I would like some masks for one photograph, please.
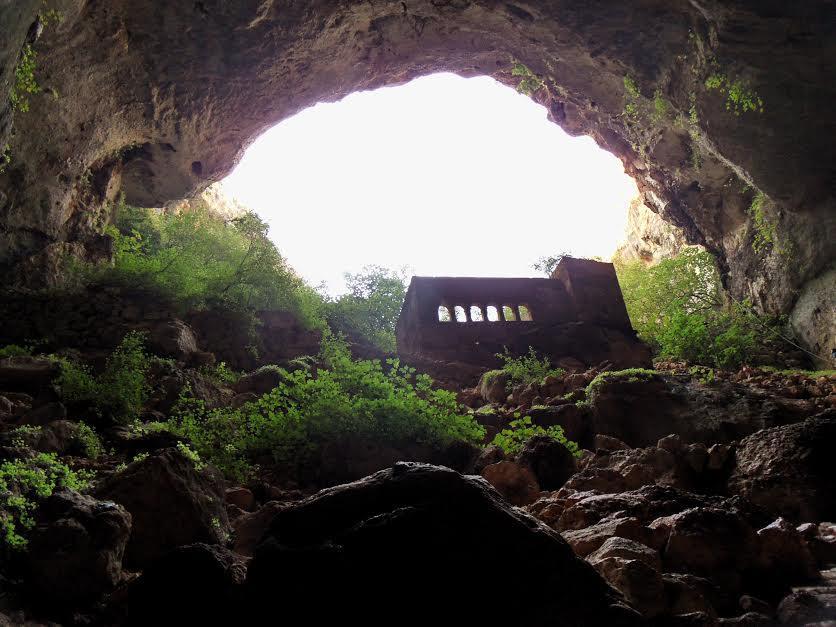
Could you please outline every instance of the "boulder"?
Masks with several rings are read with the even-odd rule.
[[[122,579],[122,559],[131,529],[131,515],[120,505],[62,489],[52,494],[39,508],[37,524],[31,532],[28,545],[26,582],[28,590],[42,607],[48,605],[76,607],[95,601],[103,594],[112,590]]]
[[[540,488],[535,475],[528,467],[512,461],[501,461],[484,467],[481,474],[509,503],[520,506],[530,504],[537,500],[540,494]]]
[[[258,543],[276,515],[289,505],[276,501],[269,501],[253,513],[246,513],[232,521],[234,536],[233,551],[247,557],[252,556]]]
[[[489,403],[503,404],[508,396],[507,385],[511,378],[504,372],[497,370],[493,370],[484,373],[480,378],[477,387],[478,392],[485,401]]]
[[[786,519],[780,518],[756,532],[760,541],[761,558],[763,562],[762,568],[767,571],[769,580],[774,587],[779,587],[782,583],[786,585],[810,582],[819,579],[819,569],[815,558],[802,535]]]
[[[784,598],[779,604],[776,612],[779,622],[784,625],[797,626],[812,624],[817,624],[822,621],[836,621],[836,607],[828,606],[815,595],[807,591],[801,590],[793,592]],[[830,623],[824,623],[821,627],[829,627]]]
[[[558,490],[577,470],[577,464],[574,456],[564,445],[548,436],[541,435],[530,438],[524,445],[517,459],[518,463],[529,468],[533,473],[540,488],[544,490]]]
[[[230,625],[239,624],[242,610],[242,587],[246,574],[246,566],[244,558],[220,546],[198,543],[177,548],[165,555],[143,572],[142,576],[131,585],[128,592],[125,624],[140,627],[151,625]]]
[[[125,564],[133,568],[142,568],[150,564],[167,552],[178,546],[195,543],[220,544],[227,539],[228,525],[220,479],[207,468],[197,470],[194,462],[175,449],[167,449],[161,453],[131,464],[124,470],[106,479],[96,490],[96,497],[112,500],[125,507],[133,518],[133,528],[125,555]]]
[[[233,505],[245,511],[252,511],[255,506],[255,498],[251,490],[243,487],[234,487],[226,490],[224,496],[226,503]]]
[[[18,392],[26,392],[36,394],[51,383],[60,373],[59,365],[54,361],[46,358],[23,356],[0,359],[0,390],[8,390]]]
[[[578,443],[584,446],[589,446],[591,439],[589,415],[585,408],[572,403],[556,405],[549,405],[541,407],[533,407],[525,413],[531,418],[533,424],[546,428],[558,425],[562,428],[567,439]]]
[[[314,624],[334,623],[389,624],[407,611],[409,624],[516,624],[529,626],[562,624],[593,625],[634,625],[638,618],[590,566],[572,554],[571,548],[555,533],[535,519],[506,504],[482,479],[461,475],[449,469],[422,464],[402,463],[359,481],[329,489],[279,512],[255,552],[247,577],[248,606],[258,615],[275,615],[276,591],[299,607],[305,607],[306,620]],[[478,602],[485,594],[485,578],[473,574],[495,572],[499,555],[505,569],[526,574],[503,579],[502,594],[507,599],[525,599],[524,603]]]
[[[740,494],[775,515],[779,515],[796,522],[832,520],[836,514],[836,411],[829,410],[819,415],[796,424],[763,430],[744,439],[736,449],[736,466],[728,482],[730,492]]]
[[[191,327],[182,321],[174,319],[161,321],[147,326],[147,346],[152,353],[163,356],[172,358],[178,361],[189,362],[194,354],[199,353],[199,349],[196,337]]]
[[[278,367],[274,366],[263,366],[263,367],[242,376],[235,385],[234,389],[237,394],[251,393],[260,396],[271,391],[284,381],[284,375]]]

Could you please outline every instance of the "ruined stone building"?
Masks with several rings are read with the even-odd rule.
[[[554,364],[568,357],[592,366],[608,360],[616,367],[647,366],[650,361],[650,349],[639,340],[631,325],[612,264],[588,260],[564,257],[549,278],[496,278],[412,277],[397,326],[398,351],[404,358],[418,361],[461,362],[469,365],[491,367],[499,364],[495,355],[507,347],[512,354],[524,354],[531,346],[539,353],[549,356]]]

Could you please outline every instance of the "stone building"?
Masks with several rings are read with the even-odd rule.
[[[499,363],[495,355],[507,347],[512,354],[524,354],[531,346],[539,353],[550,357],[553,363],[570,358],[590,366],[609,360],[618,368],[650,365],[650,349],[639,340],[631,325],[612,264],[588,260],[563,257],[550,278],[494,278],[412,277],[397,326],[398,353],[409,361],[459,362],[474,366],[494,367]]]

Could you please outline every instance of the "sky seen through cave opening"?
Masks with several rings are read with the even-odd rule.
[[[449,73],[423,77],[401,86],[351,94],[340,102],[316,104],[267,131],[250,146],[237,168],[222,182],[226,193],[254,210],[270,224],[270,236],[297,272],[314,286],[323,283],[332,296],[345,291],[343,272],[357,272],[369,264],[408,269],[411,274],[434,276],[486,276],[509,277],[543,276],[531,267],[539,258],[565,252],[579,256],[609,258],[623,238],[629,201],[637,194],[635,182],[624,173],[622,163],[588,137],[573,138],[547,119],[545,107],[486,76],[467,79]]]

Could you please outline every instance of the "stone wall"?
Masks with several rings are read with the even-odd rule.
[[[569,357],[592,366],[608,360],[618,367],[645,366],[650,363],[650,351],[637,337],[631,326],[612,264],[568,258],[562,260],[551,279],[521,278],[460,278],[412,277],[397,327],[398,352],[406,358],[414,360],[453,361],[488,367],[499,365],[496,355],[506,348],[513,354],[525,354],[531,347],[555,361]]]

